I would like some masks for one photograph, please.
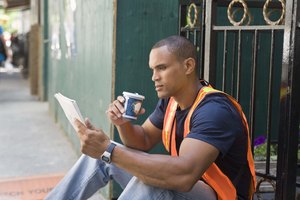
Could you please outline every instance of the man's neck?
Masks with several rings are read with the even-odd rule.
[[[194,102],[197,95],[199,91],[202,86],[199,80],[193,82],[183,89],[185,90],[180,92],[182,93],[175,97],[174,95],[174,99],[178,104],[181,110],[183,110],[191,106]]]

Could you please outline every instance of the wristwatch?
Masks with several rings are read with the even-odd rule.
[[[116,146],[116,144],[112,143],[111,142],[107,149],[101,156],[101,160],[107,163],[111,163],[111,156],[112,152]]]

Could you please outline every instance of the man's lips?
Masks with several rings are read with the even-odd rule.
[[[156,91],[161,90],[163,86],[164,85],[155,85],[155,87]]]

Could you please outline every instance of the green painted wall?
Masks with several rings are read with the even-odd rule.
[[[66,131],[71,134],[73,133],[72,129],[62,111],[53,97],[54,93],[59,92],[77,100],[83,116],[87,116],[97,125],[107,131],[109,130],[109,125],[105,115],[106,107],[111,100],[112,88],[111,90],[112,80],[112,63],[113,41],[113,3],[111,0],[99,1],[77,1],[77,8],[75,16],[75,23],[76,29],[75,34],[76,38],[77,54],[70,58],[66,58],[66,48],[65,33],[63,25],[64,13],[64,1],[59,1],[49,2],[49,18],[53,15],[52,10],[54,6],[59,6],[61,51],[61,59],[55,59],[50,54],[54,51],[49,50],[49,71],[48,76],[49,94],[49,101],[51,110],[55,110],[56,117]],[[49,34],[51,40],[51,33],[53,26],[50,18]],[[75,136],[69,135],[73,138]]]
[[[106,117],[105,112],[107,105],[111,102],[112,90],[112,71],[113,49],[113,0],[107,0],[96,1],[86,0],[77,0],[76,11],[74,15],[75,28],[76,54],[70,58],[65,57],[67,49],[66,44],[64,22],[66,15],[66,1],[58,0],[51,0],[48,5],[49,9],[48,13],[49,23],[49,36],[50,42],[49,47],[50,49],[55,28],[55,24],[58,25],[60,32],[59,36],[61,49],[61,58],[57,59],[52,56],[53,51],[48,48],[48,99],[50,107],[50,111],[54,116],[58,123],[70,138],[75,145],[79,153],[79,141],[75,132],[67,120],[62,110],[53,96],[56,92],[60,92],[65,95],[76,100],[84,117],[88,116],[95,125],[102,128],[108,134],[110,130],[110,125]],[[108,196],[108,188],[103,190],[104,196]]]

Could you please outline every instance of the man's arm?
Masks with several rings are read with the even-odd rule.
[[[160,141],[161,141],[161,135],[162,131],[154,126],[150,121],[151,120],[147,119],[142,126],[137,125],[133,125],[129,122],[126,123],[120,126],[117,126],[118,131],[122,141],[127,147],[144,151],[148,151],[149,150],[156,144]]]
[[[220,152],[215,147],[203,141],[191,138],[185,138],[182,143],[180,149],[179,156],[177,157],[166,155],[149,154],[138,150],[116,146],[112,154],[112,162],[121,168],[135,176],[145,183],[153,186],[185,192],[189,191],[207,169],[215,160]],[[85,126],[81,122],[77,121],[78,130],[78,134],[81,144],[81,151],[85,154],[97,159],[101,158],[100,157],[110,144],[110,140],[106,134],[100,129],[90,129]]]
[[[145,183],[153,186],[185,192],[189,191],[200,178],[207,169],[216,159],[219,153],[219,151],[213,146],[205,142],[196,139],[186,138],[181,144],[179,156],[175,157],[167,155],[154,155],[132,150],[128,150],[120,147],[116,147],[112,155],[112,161],[119,167],[127,171],[137,177]]]

